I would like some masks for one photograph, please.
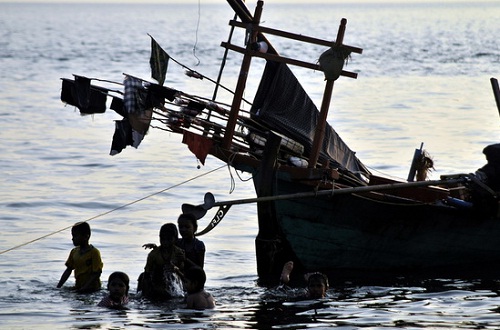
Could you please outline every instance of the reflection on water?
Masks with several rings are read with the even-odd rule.
[[[91,329],[131,327],[186,329],[193,328],[202,329],[225,328],[267,329],[272,328],[300,329],[307,328],[338,327],[346,329],[365,328],[373,329],[378,328],[431,329],[436,328],[457,329],[498,329],[500,325],[499,290],[500,281],[472,281],[448,280],[426,280],[407,286],[358,286],[346,283],[329,290],[327,299],[302,301],[293,298],[301,290],[293,289],[286,294],[282,291],[255,287],[250,292],[248,284],[239,287],[232,285],[211,290],[215,297],[220,297],[216,310],[199,311],[183,309],[183,299],[181,298],[162,303],[152,303],[144,299],[132,297],[128,310],[120,311],[96,307],[103,293],[99,292],[88,296],[75,294],[69,290],[58,292],[53,291],[50,299],[45,298],[47,304],[51,298],[59,301],[59,307],[69,306],[68,313],[63,313],[54,305],[55,311],[25,310],[21,313],[3,314],[2,317],[18,317],[28,321],[30,317],[37,318],[23,325],[47,324],[46,321],[57,319],[55,329],[62,325],[80,329]],[[37,299],[42,299],[35,288],[31,288],[31,302],[40,305]],[[19,304],[24,302],[13,300],[1,303]]]

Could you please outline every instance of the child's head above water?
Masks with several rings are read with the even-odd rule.
[[[125,293],[127,295],[128,295],[129,289],[129,278],[127,274],[126,273],[117,271],[109,275],[108,282],[108,290],[111,290],[111,287],[117,283],[124,284],[126,288]]]
[[[197,221],[194,215],[190,214],[182,213],[178,218],[178,223],[179,231],[182,237],[190,236],[194,236],[194,233],[196,233],[198,226]]]
[[[74,224],[71,231],[73,235],[79,234],[82,235],[88,235],[89,238],[91,234],[91,232],[90,225],[86,222],[76,222],[78,223]]]
[[[310,298],[316,299],[325,297],[327,291],[329,287],[328,278],[325,274],[318,272],[309,275],[307,279],[307,287],[309,294]]]
[[[199,267],[195,266],[188,269],[185,274],[185,278],[187,279],[188,284],[186,290],[187,288],[188,293],[194,293],[203,290],[206,280],[206,275],[203,269]]]
[[[87,246],[91,235],[91,230],[89,224],[86,222],[78,222],[73,226],[71,231],[73,244],[76,246]]]
[[[176,225],[172,223],[167,223],[162,226],[160,230],[159,237],[160,235],[160,244],[163,245],[169,243],[174,244],[178,237],[178,231]]]

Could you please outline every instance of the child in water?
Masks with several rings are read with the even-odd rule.
[[[145,297],[156,300],[160,300],[169,299],[182,294],[182,283],[180,279],[183,275],[185,259],[185,255],[183,250],[175,245],[178,238],[178,234],[177,227],[172,223],[167,223],[162,226],[159,233],[160,239],[160,247],[150,243],[143,246],[154,248],[148,255],[144,272],[139,278],[138,291],[142,291]]]
[[[305,297],[309,299],[320,299],[326,297],[326,293],[329,287],[328,280],[327,276],[325,274],[318,272],[306,274],[307,280],[307,292]]]
[[[128,304],[129,300],[128,294],[129,290],[129,279],[128,275],[122,272],[113,272],[109,277],[107,286],[109,294],[105,297],[99,302],[98,306],[111,308],[116,309],[126,309],[126,305]]]
[[[301,298],[306,299],[320,299],[326,297],[326,293],[329,287],[328,278],[325,274],[318,272],[313,273],[308,273],[304,275],[304,277],[307,283],[306,292]],[[280,279],[281,283],[287,285],[290,281],[290,275],[293,270],[294,266],[293,261],[288,261],[283,267]]]
[[[205,291],[204,287],[206,280],[206,275],[203,269],[199,267],[195,266],[188,269],[185,274],[185,287],[188,294],[186,298],[187,305],[186,308],[191,309],[211,309],[215,308],[216,301],[211,294]]]
[[[101,258],[100,251],[89,243],[91,232],[90,225],[86,222],[77,222],[72,228],[72,241],[75,247],[71,251],[65,264],[67,268],[63,273],[57,285],[57,288],[62,287],[74,269],[75,283],[75,289],[80,293],[85,293],[97,291],[101,288],[100,276],[102,272],[103,264]]]
[[[196,218],[191,214],[181,214],[178,218],[178,227],[181,238],[177,241],[176,245],[184,250],[186,256],[187,262],[186,267],[197,266],[204,269],[205,247],[203,242],[194,236],[196,232],[198,227]]]

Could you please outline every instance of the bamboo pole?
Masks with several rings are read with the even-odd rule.
[[[329,79],[328,79],[326,83],[321,107],[316,130],[313,142],[311,154],[309,158],[309,168],[315,168],[321,151],[324,139],[327,118],[334,85],[334,81]],[[335,43],[336,46],[341,46],[343,42],[347,21],[344,17],[341,21],[338,31],[337,37]]]
[[[215,202],[212,206],[234,205],[241,204],[246,204],[258,202],[283,200],[315,197],[322,196],[332,196],[358,193],[373,192],[386,190],[410,188],[424,187],[436,185],[442,185],[447,186],[468,181],[470,179],[466,177],[460,177],[460,178],[441,180],[435,180],[411,182],[407,182],[366,186],[352,187],[329,190],[325,190],[314,192],[309,192],[260,197],[244,199]]]
[[[499,113],[500,115],[500,90],[498,81],[496,78],[492,78],[490,79],[492,86],[494,95]]]
[[[222,147],[228,150],[230,150],[235,127],[238,118],[238,114],[245,89],[247,79],[252,57],[251,55],[247,53],[244,56],[233,100],[230,113],[226,127],[226,131],[224,137]],[[259,24],[262,11],[263,7],[263,1],[259,0],[254,14],[253,23],[258,25]],[[247,49],[249,52],[251,49],[251,45],[255,40],[257,32],[252,32],[252,35],[250,36],[250,40],[248,40]]]

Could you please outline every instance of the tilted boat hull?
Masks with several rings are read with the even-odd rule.
[[[335,191],[332,196],[320,196],[312,198],[291,199],[274,201],[275,216],[282,235],[289,244],[291,249],[306,271],[323,271],[341,277],[348,274],[361,279],[372,279],[389,276],[475,276],[500,275],[500,219],[482,214],[473,209],[457,208],[444,205],[424,204],[401,200],[386,201],[376,200],[365,194],[349,194],[335,196]],[[275,186],[275,195],[298,193],[297,184],[278,180]]]

